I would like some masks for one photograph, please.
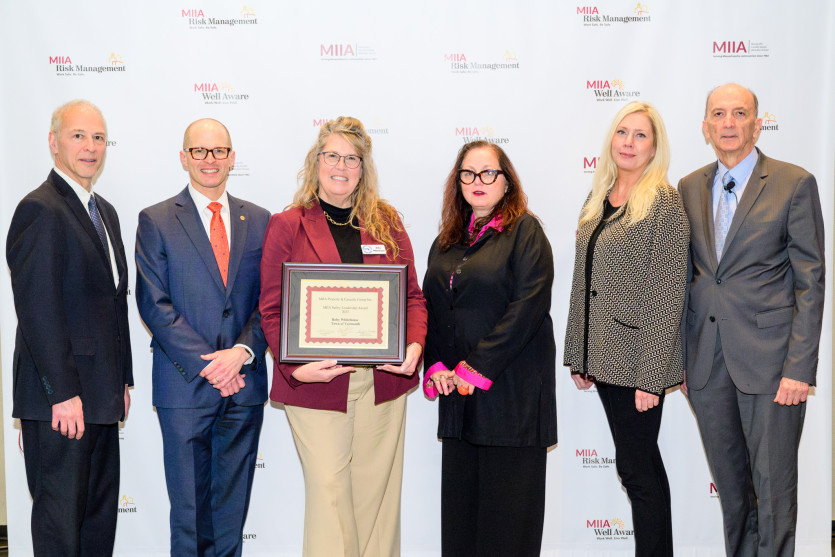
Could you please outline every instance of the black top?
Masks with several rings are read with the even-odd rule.
[[[583,370],[587,373],[588,346],[589,316],[590,296],[596,296],[597,292],[591,290],[591,285],[594,251],[598,237],[607,223],[609,218],[616,213],[619,208],[610,204],[608,198],[604,200],[602,218],[590,237],[587,249],[585,269],[585,290],[586,294],[585,305],[584,339],[583,364]]]
[[[557,442],[555,384],[555,347],[550,310],[553,264],[551,248],[538,221],[530,215],[522,215],[511,229],[499,233],[489,228],[474,245],[456,244],[445,251],[439,250],[437,238],[430,251],[423,287],[429,313],[425,358],[426,369],[440,360],[450,370],[463,360],[493,383],[489,390],[476,389],[472,396],[462,396],[455,391],[439,400],[438,437],[463,439],[473,444],[496,446],[549,446]]]
[[[361,237],[356,217],[349,226],[348,222],[352,208],[341,208],[328,204],[319,198],[320,205],[325,213],[329,228],[337,248],[342,263],[362,264],[363,260],[361,244]],[[333,221],[340,223],[335,225]]]

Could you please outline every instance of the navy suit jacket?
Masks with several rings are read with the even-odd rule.
[[[136,245],[137,284],[136,293],[140,315],[152,334],[153,364],[153,405],[166,408],[206,408],[218,404],[222,398],[220,392],[198,375],[208,363],[199,356],[244,343],[254,351],[255,360],[241,369],[247,386],[233,396],[236,404],[246,406],[263,404],[267,397],[267,380],[265,356],[267,344],[261,329],[258,303],[260,292],[260,265],[263,240],[270,213],[259,206],[228,196],[231,216],[231,241],[227,286],[224,287],[210,241],[187,187],[179,195],[143,210],[139,215]]]
[[[114,207],[97,194],[96,202],[115,254],[119,283],[115,286],[112,272],[107,263],[109,256],[105,251],[87,210],[65,180],[52,170],[44,183],[25,197],[16,208],[7,237],[6,255],[10,270],[18,323],[13,363],[14,383],[13,418],[52,421],[52,405],[77,396],[81,397],[85,423],[112,425],[124,417],[124,386],[133,384],[131,355],[127,311],[127,267],[118,218]]]

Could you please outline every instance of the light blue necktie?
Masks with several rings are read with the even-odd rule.
[[[732,189],[728,192],[725,188],[729,183],[734,181],[728,170],[724,175],[722,179],[723,188],[721,192],[715,222],[715,247],[717,260],[721,260],[722,255],[727,234],[737,206],[737,200],[736,195]]]

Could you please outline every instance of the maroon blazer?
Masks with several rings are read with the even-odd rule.
[[[318,201],[310,208],[296,207],[272,216],[265,235],[261,265],[261,295],[260,300],[261,326],[275,359],[270,399],[275,401],[307,408],[346,411],[350,373],[338,376],[329,383],[302,383],[290,375],[298,366],[279,363],[282,263],[287,262],[318,263],[342,263],[323,211]],[[417,342],[424,346],[426,333],[427,313],[424,297],[417,280],[412,247],[406,232],[393,231],[401,252],[393,262],[387,254],[363,255],[364,264],[407,264],[407,323],[406,344]],[[413,388],[419,381],[419,371],[408,377],[374,369],[375,402],[379,403],[394,399]],[[381,243],[368,235],[361,225],[361,241],[363,245]]]

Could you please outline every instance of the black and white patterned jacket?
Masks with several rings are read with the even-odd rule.
[[[600,220],[589,221],[577,230],[575,262],[563,361],[575,373],[588,373],[601,383],[630,387],[657,394],[683,381],[683,361],[680,325],[685,300],[689,238],[689,225],[678,192],[669,185],[661,187],[645,218],[635,225],[627,226],[624,217],[626,203],[606,223],[596,242],[592,267],[588,339],[584,338],[586,292],[585,287],[586,254],[589,240]],[[584,369],[583,354],[588,341],[587,369]]]

